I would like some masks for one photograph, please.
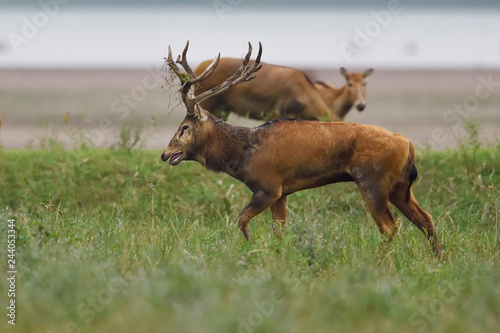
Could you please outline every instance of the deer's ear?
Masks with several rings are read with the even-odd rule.
[[[373,69],[370,69],[366,70],[363,74],[363,75],[365,78],[369,76],[373,73]]]
[[[342,75],[347,78],[348,74],[347,70],[343,67],[341,67],[340,70],[341,75]]]
[[[206,121],[208,118],[208,111],[207,111],[203,109],[197,104],[195,104],[194,108],[195,112],[195,116],[201,121]]]

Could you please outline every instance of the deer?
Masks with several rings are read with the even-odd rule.
[[[329,84],[319,81],[313,82],[304,72],[293,68],[263,63],[262,67],[256,79],[244,85],[240,85],[205,100],[200,104],[204,109],[212,111],[221,118],[226,119],[229,112],[234,112],[238,115],[260,120],[267,120],[281,118],[294,118],[308,120],[327,120],[342,121],[354,105],[360,111],[365,110],[366,79],[374,71],[370,68],[363,73],[348,73],[345,68],[341,68],[341,74],[346,78],[346,83],[343,87],[338,89]],[[241,60],[233,58],[221,58],[217,68],[210,77],[195,86],[195,96],[215,87],[234,73],[241,64]],[[195,75],[199,75],[210,65],[211,61],[203,61],[195,70]]]
[[[235,86],[256,79],[254,74],[261,69],[262,47],[260,43],[256,59],[251,63],[252,46],[249,42],[249,49],[240,66],[230,77],[215,87],[196,96],[191,88],[210,77],[220,62],[220,53],[202,73],[195,75],[188,63],[186,56],[190,41],[174,63],[170,46],[165,63],[181,82],[180,94],[182,102],[186,108],[186,116],[161,156],[161,160],[174,167],[184,161],[195,161],[208,170],[225,173],[246,185],[253,192],[250,201],[239,213],[237,224],[246,240],[254,239],[249,228],[249,221],[269,207],[272,214],[272,228],[275,235],[281,237],[286,224],[288,196],[295,192],[338,182],[355,182],[381,234],[392,240],[398,227],[389,207],[389,202],[401,211],[405,217],[424,233],[437,256],[441,259],[442,251],[431,215],[421,208],[414,196],[411,187],[417,176],[414,147],[408,138],[377,126],[345,122],[325,122],[291,119],[275,119],[256,127],[234,126],[218,118],[201,106],[203,101]]]
[[[324,102],[325,102],[341,121],[344,119],[353,106],[361,113],[366,107],[365,96],[366,98],[366,78],[372,74],[374,70],[372,69],[368,69],[362,73],[348,73],[344,67],[340,67],[340,72],[346,81],[345,85],[340,88],[336,88],[329,84],[322,81],[315,81],[314,86],[319,93]]]

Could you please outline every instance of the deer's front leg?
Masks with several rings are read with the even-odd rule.
[[[274,204],[280,197],[282,195],[274,192],[266,192],[261,190],[254,193],[248,205],[243,209],[239,215],[238,221],[238,225],[247,240],[249,240],[251,236],[248,226],[249,221],[255,216],[259,214],[271,205]]]

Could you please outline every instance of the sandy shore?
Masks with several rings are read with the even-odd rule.
[[[40,147],[53,138],[73,146],[85,141],[97,146],[117,144],[120,130],[126,128],[142,128],[143,147],[162,150],[184,116],[184,109],[180,106],[176,88],[164,84],[163,73],[145,69],[138,70],[0,70],[0,112],[4,120],[0,132],[0,144],[6,148]],[[362,112],[351,110],[345,121],[379,125],[408,136],[418,146],[429,145],[436,150],[456,145],[457,137],[463,138],[460,115],[479,124],[480,139],[484,142],[492,142],[500,138],[500,71],[473,70],[463,71],[391,71],[375,69],[367,84],[367,109]],[[343,79],[337,70],[307,71],[312,78],[325,81],[337,86],[343,85]],[[234,123],[256,125],[260,123],[231,117],[230,121]]]

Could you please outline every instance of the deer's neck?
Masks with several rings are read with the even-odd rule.
[[[333,88],[326,98],[326,102],[340,119],[343,119],[352,107],[353,104],[352,97],[346,83],[344,86],[338,89]]]
[[[250,133],[252,129],[244,127],[233,126],[218,119],[216,119],[204,145],[205,149],[203,153],[204,164],[207,169],[217,172],[224,172],[244,182],[246,161],[251,155],[252,148]]]
[[[347,114],[351,109],[354,103],[352,96],[352,95],[349,91],[349,90],[346,84],[342,89],[342,92],[343,93],[339,94],[338,103],[335,108],[335,112],[340,119],[344,119]]]

